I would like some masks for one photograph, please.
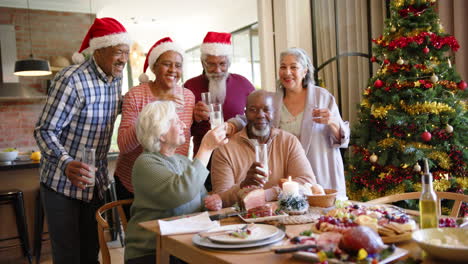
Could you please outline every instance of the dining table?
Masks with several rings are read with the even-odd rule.
[[[161,235],[157,219],[139,223],[139,225],[148,230],[155,233],[156,239],[156,264],[168,264],[170,255],[174,256],[188,263],[220,264],[221,263],[239,263],[243,264],[255,262],[256,263],[268,263],[272,264],[291,263],[311,263],[294,257],[292,253],[282,254],[275,254],[274,249],[278,247],[281,242],[265,246],[252,249],[234,250],[218,250],[199,247],[193,244],[192,240],[193,234],[165,235]],[[407,254],[389,263],[395,263],[399,261],[411,258],[422,261],[421,264],[444,264],[448,262],[442,260],[438,260],[426,255],[418,245],[413,240],[409,240],[394,244],[398,247],[407,250]],[[285,225],[285,230],[286,236],[282,242],[283,244],[287,239],[299,235],[302,231],[311,229],[311,223],[306,224],[290,225]],[[220,221],[221,226],[245,223],[239,217],[235,216],[222,219]],[[235,208],[225,208],[218,211],[209,212],[210,215],[231,213]],[[161,219],[166,220],[180,219],[181,215],[176,217]],[[190,217],[186,215],[182,217]]]

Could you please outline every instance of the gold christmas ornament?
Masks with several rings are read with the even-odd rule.
[[[448,133],[452,133],[453,131],[453,127],[451,125],[447,124],[445,128],[445,131]]]
[[[430,79],[432,83],[435,83],[440,79],[436,76],[438,75],[433,74],[430,78]]]
[[[378,156],[373,153],[369,158],[369,160],[373,163],[377,162],[378,158]]]
[[[398,66],[399,65],[403,65],[404,64],[404,60],[400,57],[397,61]]]
[[[390,29],[390,30],[392,33],[396,31],[396,29],[393,25]]]
[[[417,163],[416,163],[413,168],[413,171],[418,172],[422,171],[421,170],[421,166]]]
[[[420,80],[414,82],[414,87],[420,87],[421,83],[418,81]]]

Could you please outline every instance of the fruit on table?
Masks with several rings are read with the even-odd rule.
[[[41,152],[39,151],[35,151],[30,155],[30,159],[35,161],[39,161],[41,158]]]
[[[4,152],[12,152],[17,151],[16,148],[7,148],[2,151]]]

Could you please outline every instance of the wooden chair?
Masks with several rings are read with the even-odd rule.
[[[103,214],[108,210],[116,208],[118,212],[123,229],[124,233],[126,231],[127,223],[127,219],[123,210],[122,205],[128,204],[132,204],[133,199],[129,199],[125,200],[119,200],[108,203],[105,204],[98,209],[96,213],[97,226],[99,239],[100,249],[102,257],[102,264],[110,264],[111,260],[109,251],[105,237],[105,230],[109,230],[110,226],[106,219],[103,218]]]
[[[468,202],[468,195],[461,194],[449,192],[436,192],[437,197],[438,201],[438,212],[441,212],[441,200],[444,199],[453,200],[455,201],[452,208],[451,212],[449,216],[452,217],[457,217],[460,211],[461,206],[462,202]],[[382,204],[382,203],[386,204],[404,200],[411,200],[420,198],[421,192],[412,192],[408,193],[396,194],[378,198],[373,200],[368,201],[367,203],[378,203]],[[416,211],[407,210],[409,213],[416,212],[417,216],[420,214]]]

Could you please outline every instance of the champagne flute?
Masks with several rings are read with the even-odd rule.
[[[269,161],[268,156],[268,151],[267,144],[256,144],[255,147],[255,160],[263,165],[262,171],[263,170],[267,176],[266,177],[266,181],[268,181],[269,172],[269,168],[268,161]]]
[[[222,105],[220,104],[210,104],[209,107],[210,111],[209,116],[210,114],[210,121],[211,129],[213,129],[219,126],[224,125],[224,119],[222,109]]]
[[[86,177],[87,180],[91,181],[91,183],[84,184],[85,187],[91,187],[95,185],[95,149],[91,148],[86,148],[86,147],[83,149],[82,162],[88,165],[90,170],[89,173],[92,177],[93,178],[90,178]]]

